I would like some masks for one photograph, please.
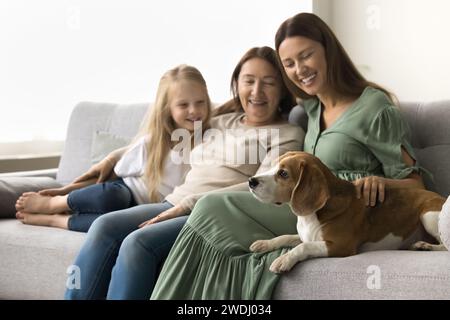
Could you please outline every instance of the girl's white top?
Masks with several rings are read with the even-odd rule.
[[[114,171],[118,177],[121,177],[130,189],[136,202],[140,204],[150,203],[148,191],[148,183],[144,176],[144,172],[147,162],[148,155],[147,144],[150,138],[148,135],[142,137],[133,144],[128,149],[115,166]],[[161,202],[166,196],[172,192],[175,187],[183,183],[186,175],[190,168],[188,163],[183,163],[180,153],[172,150],[171,149],[165,161],[164,170],[161,183],[158,187],[158,191],[160,195]]]

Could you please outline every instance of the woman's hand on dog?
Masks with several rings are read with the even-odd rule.
[[[360,199],[362,195],[364,197],[366,206],[376,206],[377,200],[381,203],[384,202],[385,196],[385,191],[386,183],[385,178],[377,176],[371,176],[358,179],[352,182],[355,185],[357,198]]]
[[[180,206],[177,205],[159,214],[155,217],[140,224],[139,227],[140,228],[156,223],[174,218],[179,216],[186,215],[188,212]]]

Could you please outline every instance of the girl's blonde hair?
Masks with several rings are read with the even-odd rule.
[[[138,133],[138,138],[149,134],[149,139],[146,146],[148,155],[145,167],[144,176],[149,192],[149,198],[151,202],[159,202],[160,198],[158,188],[163,177],[165,165],[165,161],[173,144],[171,137],[172,132],[176,129],[176,124],[171,116],[170,107],[171,99],[170,94],[172,86],[181,80],[194,81],[204,86],[207,97],[207,115],[206,119],[202,125],[203,130],[208,129],[211,112],[211,104],[207,89],[206,83],[200,71],[194,67],[182,64],[168,71],[161,77],[158,88],[155,101],[152,107],[150,107]]]

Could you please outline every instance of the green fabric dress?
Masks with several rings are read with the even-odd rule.
[[[164,265],[152,295],[151,299],[270,299],[279,276],[269,271],[269,267],[273,260],[288,249],[281,249],[265,254],[250,253],[249,248],[253,240],[268,239],[284,234],[296,234],[296,218],[286,204],[280,207],[259,202],[248,192],[235,192],[205,196],[199,200],[178,237]],[[413,150],[408,140],[408,129],[397,108],[392,105],[386,95],[379,90],[367,87],[358,99],[327,129],[321,132],[320,127],[321,104],[316,98],[303,103],[309,119],[304,150],[318,156],[339,178],[351,180],[371,175],[376,175],[400,179],[406,177],[413,171],[420,171],[417,162],[415,167],[407,167],[402,160],[401,145],[415,159]]]

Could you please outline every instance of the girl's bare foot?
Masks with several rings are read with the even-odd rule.
[[[55,197],[41,195],[35,192],[27,192],[22,195],[17,201],[15,207],[18,212],[36,213],[43,214],[51,214],[62,213],[68,211],[69,209],[67,202],[67,195],[63,196],[53,196]]]
[[[17,211],[17,212],[22,211],[24,210],[23,206],[23,202],[22,198],[25,196],[27,196],[33,193],[34,192],[26,192],[24,193],[20,196],[16,202],[15,207]]]
[[[39,214],[23,212],[16,212],[16,218],[25,224],[31,225],[44,226],[55,227],[68,230],[68,221],[70,216],[68,212],[64,213],[51,215],[45,214]]]

